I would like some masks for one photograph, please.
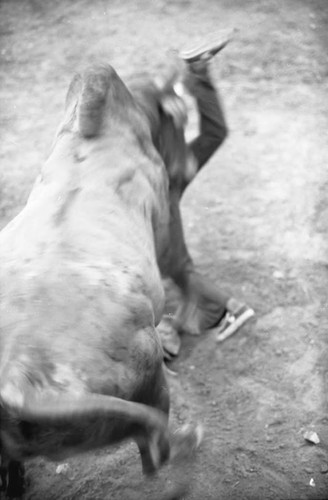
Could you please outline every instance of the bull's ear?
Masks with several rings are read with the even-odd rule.
[[[103,118],[106,105],[107,94],[110,81],[110,66],[99,66],[101,65],[89,69],[83,74],[82,81],[82,89],[79,100],[77,113],[78,129],[82,136],[87,137],[92,137],[97,136],[103,122]]]

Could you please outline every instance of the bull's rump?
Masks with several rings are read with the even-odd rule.
[[[31,363],[37,373],[49,364],[59,362],[74,365],[102,367],[112,373],[113,387],[122,376],[118,365],[121,361],[128,370],[136,349],[145,357],[157,354],[159,341],[155,329],[155,310],[162,311],[164,296],[157,266],[140,255],[135,249],[126,255],[124,246],[113,237],[113,244],[108,236],[102,240],[91,239],[91,246],[97,240],[104,253],[90,252],[90,238],[86,238],[84,246],[75,244],[55,240],[55,248],[45,246],[43,253],[35,251],[42,241],[34,242],[34,249],[30,238],[30,248],[19,245],[9,253],[3,252],[6,245],[2,245],[0,272],[0,364],[3,373],[5,357],[12,362],[19,357],[20,352],[31,357]],[[6,243],[5,232],[0,240]],[[15,241],[15,230],[10,235]],[[105,386],[111,378],[106,376]],[[98,359],[99,355],[105,356],[104,360]],[[149,340],[144,343],[144,336]]]
[[[133,331],[125,329],[108,336],[100,317],[82,325],[89,327],[88,336],[78,337],[79,324],[74,325],[76,336],[69,327],[62,336],[56,332],[25,331],[24,325],[12,335],[9,330],[5,349],[1,351],[0,395],[1,439],[11,455],[20,458],[31,455],[41,455],[56,459],[78,452],[117,442],[138,432],[138,425],[129,411],[116,414],[110,406],[110,400],[106,405],[107,411],[100,411],[92,404],[87,406],[88,399],[94,395],[111,396],[124,400],[157,407],[158,395],[165,384],[162,371],[162,349],[155,329],[151,327]]]
[[[1,235],[0,284],[0,367],[0,391],[5,389],[8,381],[16,386],[9,398],[14,398],[36,386],[46,401],[49,393],[77,397],[90,393],[106,394],[133,401],[139,401],[151,405],[154,391],[153,382],[161,371],[162,355],[161,345],[154,326],[156,308],[159,312],[163,305],[163,294],[152,241],[140,248],[142,237],[147,241],[146,223],[136,230],[136,217],[124,225],[124,217],[118,218],[119,206],[100,215],[109,228],[113,219],[113,231],[105,231],[99,223],[97,211],[77,210],[77,218],[72,214],[59,225],[53,223],[54,212],[46,208],[41,211],[35,198],[33,206],[29,205]],[[64,452],[74,445],[83,449],[118,440],[129,434],[126,426],[117,418],[108,423],[108,427],[97,417],[79,425],[65,423],[53,427],[28,424],[35,434],[32,449],[30,441],[26,443],[28,453],[52,455],[58,447]],[[134,227],[140,239],[133,246],[127,233],[121,238],[121,230],[114,221],[120,221],[126,230]],[[47,442],[46,450],[42,452],[43,434],[53,436],[53,442]],[[84,216],[84,223],[77,227],[76,219]],[[85,432],[89,424],[94,426],[92,433]]]
[[[77,264],[74,271],[69,265],[66,269],[53,269],[48,273],[47,281],[33,278],[30,283],[20,281],[20,285],[29,289],[29,293],[8,295],[6,300],[1,301],[0,316],[1,335],[0,340],[0,396],[3,407],[1,411],[3,439],[11,435],[11,418],[23,419],[26,436],[20,434],[15,442],[16,427],[14,426],[14,445],[19,447],[18,456],[40,454],[56,458],[59,448],[62,455],[70,454],[72,449],[81,451],[118,441],[136,431],[127,420],[119,417],[104,420],[102,416],[83,416],[65,421],[40,423],[18,415],[16,405],[21,398],[33,405],[33,395],[35,391],[43,406],[51,399],[72,398],[78,401],[88,394],[102,394],[153,405],[157,389],[153,383],[161,378],[162,349],[154,324],[153,312],[150,305],[141,294],[132,293],[118,294],[115,284],[106,281],[98,266],[98,282],[94,269],[84,269],[83,278],[79,275],[77,280]],[[93,275],[92,285],[88,272]],[[6,430],[6,417],[10,422]]]
[[[111,371],[110,363],[114,364],[112,373],[120,380],[120,374],[116,364],[122,361],[127,367],[136,349],[150,357],[159,342],[154,326],[154,315],[151,302],[145,292],[141,278],[136,273],[124,274],[107,265],[92,265],[88,263],[60,263],[55,259],[52,267],[48,266],[44,269],[41,262],[37,274],[33,265],[27,263],[22,270],[17,265],[5,273],[0,273],[1,283],[0,320],[0,360],[3,374],[4,362],[12,362],[18,358],[20,352],[31,358],[31,363],[37,372],[44,369],[50,363],[57,363],[88,367],[92,370],[107,366],[107,372]],[[146,336],[148,341],[143,341]]]
[[[58,334],[62,331],[74,338],[74,326],[80,339],[91,329],[83,324],[82,314],[87,314],[92,318],[102,318],[101,326],[110,334],[117,335],[126,322],[130,322],[131,335],[134,327],[152,326],[159,321],[163,308],[164,294],[152,242],[144,246],[140,240],[133,245],[128,236],[124,235],[125,240],[110,232],[93,227],[91,218],[85,221],[84,231],[78,231],[73,218],[68,226],[53,231],[50,238],[48,227],[43,232],[42,221],[28,225],[20,215],[20,222],[0,235],[0,320],[4,325],[25,322],[29,329],[47,330],[47,326]]]

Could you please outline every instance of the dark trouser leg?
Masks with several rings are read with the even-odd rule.
[[[171,219],[170,226],[171,257],[170,262],[171,267],[169,274],[174,280],[182,291],[186,301],[185,307],[181,308],[177,319],[178,327],[183,328],[192,325],[193,333],[200,333],[205,330],[214,326],[224,316],[229,297],[223,293],[205,277],[196,271],[194,264],[188,252],[185,242],[179,204],[180,202],[180,195],[178,191],[171,189],[170,204]]]
[[[191,151],[196,160],[197,166],[197,170],[200,170],[224,141],[228,134],[228,130],[219,96],[210,79],[207,65],[201,69],[194,72],[191,66],[188,86],[190,91],[196,99],[200,118],[200,135],[192,141],[189,145]]]
[[[196,99],[200,118],[200,135],[189,144],[190,149],[196,160],[198,171],[205,164],[226,138],[228,131],[222,107],[217,92],[210,79],[207,65],[198,71],[193,72],[191,67],[190,84],[189,89]],[[195,269],[190,256],[189,259],[188,269],[189,279],[189,286],[197,291],[198,298],[197,305],[200,315],[200,330],[207,329],[215,325],[222,318],[226,311],[229,296],[223,293],[205,277],[198,273]],[[174,200],[172,214],[174,219],[173,224],[175,233],[182,232],[182,223],[178,204],[180,200]],[[180,193],[181,197],[186,185],[186,183]]]

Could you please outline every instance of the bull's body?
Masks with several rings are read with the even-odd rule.
[[[0,234],[0,385],[1,451],[3,460],[21,460],[28,456],[39,455],[58,458],[76,452],[134,437],[138,443],[145,472],[150,472],[167,458],[169,451],[167,420],[169,404],[168,392],[162,364],[163,354],[156,328],[163,312],[164,294],[160,274],[161,263],[169,245],[169,211],[167,174],[162,161],[153,146],[147,121],[122,82],[111,67],[102,67],[86,73],[84,79],[73,82],[68,97],[66,115],[50,155],[24,209]]]

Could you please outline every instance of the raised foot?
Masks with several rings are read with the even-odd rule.
[[[248,320],[252,318],[255,314],[254,310],[242,303],[239,308],[235,311],[228,311],[217,326],[213,329],[216,334],[216,341],[220,343],[238,331]]]
[[[205,37],[200,43],[189,49],[181,50],[179,54],[180,58],[189,63],[196,62],[202,60],[208,60],[212,58],[227,45],[232,38],[234,32],[230,30],[225,32],[213,33]]]

